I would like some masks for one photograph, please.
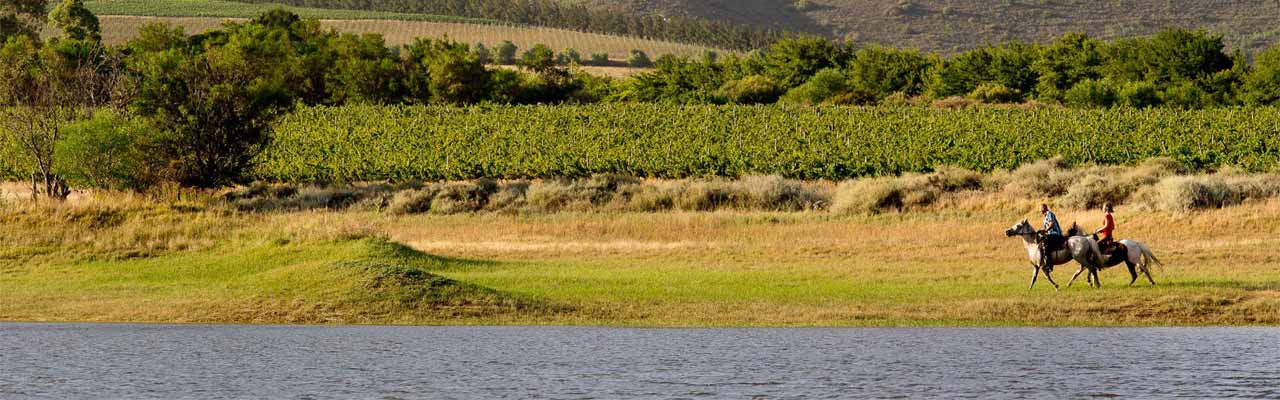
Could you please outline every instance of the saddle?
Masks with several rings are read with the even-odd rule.
[[[1103,241],[1098,240],[1098,234],[1091,235],[1095,241],[1098,241],[1099,247],[1100,252],[1109,259],[1116,261],[1122,260],[1128,254],[1127,246],[1117,240]]]

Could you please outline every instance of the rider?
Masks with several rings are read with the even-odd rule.
[[[1113,233],[1115,226],[1114,220],[1112,215],[1113,211],[1113,207],[1111,203],[1105,203],[1102,210],[1105,212],[1103,226],[1095,232],[1095,235],[1099,235],[1100,237],[1098,244],[1102,252],[1106,253],[1114,242]]]
[[[1040,211],[1044,218],[1044,229],[1042,232],[1042,238],[1040,242],[1041,264],[1047,273],[1052,271],[1051,253],[1058,250],[1064,240],[1063,234],[1059,223],[1055,215],[1049,208],[1047,204],[1041,204]]]

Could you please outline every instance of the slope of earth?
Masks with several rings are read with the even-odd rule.
[[[1167,26],[1204,29],[1223,34],[1229,46],[1253,53],[1280,40],[1280,26],[1275,23],[1280,16],[1280,0],[1209,1],[1173,0],[1014,0],[992,1],[966,0],[600,0],[579,0],[589,4],[629,12],[652,12],[724,20],[759,26],[767,26],[848,39],[863,43],[874,43],[944,52],[952,52],[987,44],[1016,40],[1044,42],[1068,32],[1082,31],[1105,39],[1149,34]]]

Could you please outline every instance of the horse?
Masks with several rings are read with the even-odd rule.
[[[1053,265],[1067,264],[1073,260],[1081,265],[1081,270],[1088,268],[1091,277],[1090,281],[1091,285],[1096,282],[1099,288],[1101,283],[1097,281],[1097,271],[1104,258],[1101,253],[1096,242],[1088,238],[1080,236],[1066,238],[1063,248],[1053,252],[1049,256],[1049,262]],[[1025,219],[1004,232],[1007,237],[1020,236],[1023,240],[1025,249],[1033,267],[1033,276],[1029,287],[1033,289],[1042,268],[1047,279],[1056,289],[1060,288],[1052,279],[1049,268],[1041,265],[1041,256],[1037,239],[1039,235],[1037,230]]]
[[[1136,282],[1139,270],[1145,276],[1151,285],[1156,285],[1150,273],[1149,267],[1153,261],[1156,264],[1163,264],[1144,243],[1133,240],[1126,239],[1116,241],[1121,251],[1114,251],[1104,257],[1099,269],[1106,269],[1124,263],[1131,276],[1130,286]],[[1066,234],[1070,237],[1085,237],[1097,241],[1097,234],[1087,236],[1077,224],[1073,224]],[[1076,277],[1080,274],[1078,270]],[[1070,281],[1074,281],[1075,277]]]

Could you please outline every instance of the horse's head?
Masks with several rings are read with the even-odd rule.
[[[1031,225],[1027,219],[1023,219],[1023,220],[1013,226],[1005,232],[1007,237],[1019,236],[1026,235],[1035,234],[1035,229]]]
[[[1067,237],[1083,236],[1084,234],[1083,230],[1079,227],[1078,223],[1073,222],[1071,227],[1067,233]]]

